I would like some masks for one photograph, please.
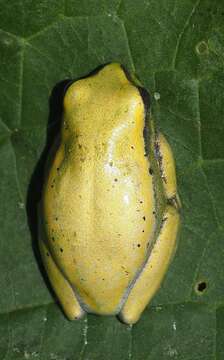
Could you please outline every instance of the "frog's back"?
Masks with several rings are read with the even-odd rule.
[[[143,134],[144,122],[144,104],[137,87],[131,84],[119,64],[112,64],[105,67],[94,76],[78,81],[69,87],[65,97],[65,110],[61,144],[58,150],[45,187],[44,209],[48,224],[47,229],[49,245],[56,262],[76,291],[82,302],[90,312],[109,314],[117,312],[133,281],[146,259],[149,243],[154,231],[154,203],[152,178],[149,172],[149,162],[145,154]]]

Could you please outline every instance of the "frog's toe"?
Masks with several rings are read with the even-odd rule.
[[[85,312],[79,305],[76,301],[75,302],[71,304],[71,303],[67,306],[66,306],[62,304],[64,312],[68,319],[72,321],[73,320],[78,320],[82,318],[85,314]]]
[[[127,311],[124,312],[122,309],[121,311],[118,315],[119,320],[123,323],[127,324],[128,325],[132,325],[136,323],[139,319],[141,314],[139,311],[139,313],[135,313]]]

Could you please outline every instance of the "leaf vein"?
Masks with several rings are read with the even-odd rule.
[[[84,357],[85,349],[87,345],[88,341],[87,342],[88,326],[88,317],[87,315],[84,321],[83,336],[83,344],[82,348],[80,352],[79,360],[84,360]]]
[[[136,72],[135,67],[134,60],[132,54],[132,52],[130,46],[128,37],[126,28],[125,24],[123,20],[119,18],[121,23],[121,25],[123,29],[126,39],[127,44],[128,54],[130,58],[133,71]]]
[[[174,50],[174,54],[172,62],[172,68],[175,69],[176,67],[176,61],[180,46],[181,42],[181,41],[186,30],[189,24],[191,19],[195,12],[201,1],[202,0],[197,0],[185,22],[183,27],[177,39],[177,41],[176,46]]]
[[[19,182],[18,173],[17,162],[15,150],[11,141],[10,142],[10,143],[13,155],[14,160],[15,176],[17,187],[18,193],[20,200],[23,204],[25,204],[25,200],[23,196],[21,186]],[[25,212],[25,207],[24,210]]]

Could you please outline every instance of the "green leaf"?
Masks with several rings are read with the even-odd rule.
[[[86,360],[90,359],[127,360],[166,360],[171,358],[181,360],[222,360],[224,355],[224,291],[223,287],[224,267],[223,233],[224,203],[224,111],[223,103],[224,81],[224,2],[219,0],[148,0],[144,1],[126,0],[43,0],[39,1],[17,0],[0,1],[0,152],[1,156],[0,171],[0,360],[28,359],[47,360]],[[99,317],[91,315],[77,322],[69,322],[63,315],[46,279],[37,250],[37,205],[39,201],[43,182],[43,170],[47,153],[60,123],[63,80],[76,79],[87,74],[98,66],[111,61],[119,61],[135,74],[151,94],[153,116],[159,129],[165,134],[173,149],[177,166],[178,188],[182,204],[182,224],[177,252],[159,291],[137,324],[131,327],[120,323],[115,317]]]

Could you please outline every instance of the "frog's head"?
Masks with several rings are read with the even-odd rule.
[[[69,83],[65,93],[64,102],[64,109],[68,110],[73,108],[76,103],[84,104],[89,100],[98,98],[101,94],[105,99],[107,96],[111,97],[115,93],[122,89],[123,89],[122,96],[129,95],[128,93],[133,87],[138,89],[145,106],[148,110],[150,103],[150,98],[149,94],[146,89],[143,88],[140,83],[137,79],[136,76],[126,70],[122,64],[116,63],[110,63],[99,67],[88,76],[79,80]]]
[[[70,134],[77,134],[84,133],[93,136],[97,129],[106,133],[113,131],[118,128],[126,129],[127,132],[133,130],[141,132],[149,102],[149,96],[147,91],[135,83],[132,77],[124,68],[120,63],[110,63],[99,69],[89,76],[72,83],[67,90],[64,99],[64,123],[67,128],[71,130]],[[69,131],[64,133],[69,134]]]

